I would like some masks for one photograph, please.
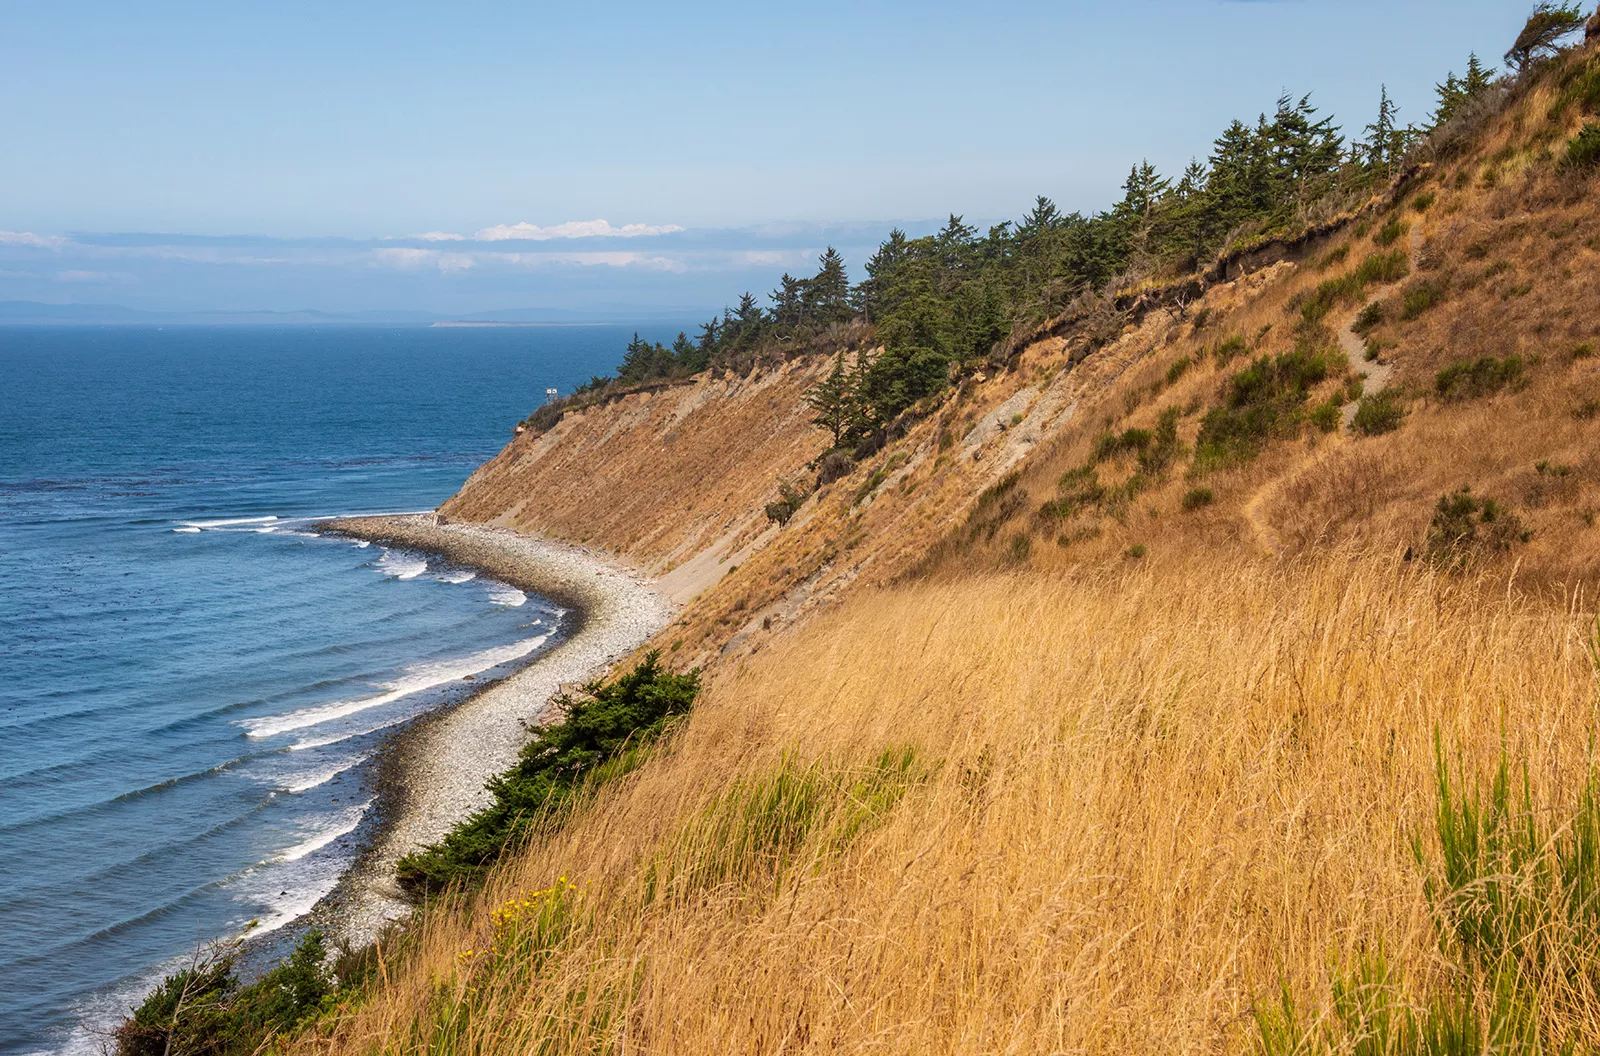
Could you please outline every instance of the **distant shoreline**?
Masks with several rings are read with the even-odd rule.
[[[434,328],[489,328],[512,327],[595,327],[617,325],[603,322],[520,322],[510,321],[506,322],[494,321],[436,321],[428,325]]]
[[[510,676],[486,686],[459,703],[418,720],[397,734],[384,752],[377,779],[379,816],[373,842],[312,914],[313,919],[358,946],[375,938],[385,925],[410,913],[411,906],[395,881],[395,865],[403,854],[440,838],[455,824],[489,802],[484,782],[513,765],[527,737],[525,726],[542,718],[548,702],[564,685],[589,681],[647,641],[674,616],[674,604],[633,572],[607,563],[583,549],[503,529],[443,522],[433,514],[342,519],[317,524],[317,531],[433,553],[561,605],[566,611],[557,643]]]

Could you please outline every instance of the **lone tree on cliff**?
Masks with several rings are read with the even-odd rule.
[[[1561,39],[1583,28],[1585,24],[1584,12],[1577,6],[1569,2],[1556,5],[1547,0],[1542,0],[1534,9],[1520,34],[1505,55],[1505,61],[1519,73],[1556,50]]]

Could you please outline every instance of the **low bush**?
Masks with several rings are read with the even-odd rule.
[[[1409,225],[1399,217],[1395,217],[1382,226],[1373,237],[1374,244],[1385,247],[1393,244],[1409,231]]]
[[[1331,433],[1337,430],[1342,420],[1342,405],[1336,397],[1315,406],[1311,411],[1308,417],[1312,424],[1320,431],[1324,433]]]
[[[822,487],[849,476],[854,470],[857,464],[846,451],[834,449],[825,454],[818,464],[818,488]],[[948,446],[941,437],[941,449]]]
[[[1600,122],[1591,121],[1586,123],[1582,130],[1569,141],[1563,163],[1568,168],[1583,171],[1591,170],[1600,165]]]
[[[1467,485],[1455,492],[1441,497],[1436,504],[1425,541],[1425,553],[1434,563],[1447,567],[1462,566],[1477,558],[1508,550],[1516,543],[1529,538],[1519,517],[1491,498],[1475,496]]]
[[[1387,389],[1377,393],[1362,396],[1359,401],[1351,425],[1352,430],[1359,435],[1370,436],[1379,435],[1393,431],[1401,425],[1406,413],[1402,398],[1396,390]]]
[[[793,515],[804,503],[809,493],[791,482],[781,479],[778,484],[780,496],[777,500],[767,503],[764,511],[769,520],[776,522],[780,527],[786,525]]]
[[[1181,357],[1170,366],[1166,375],[1166,384],[1170,386],[1180,380],[1193,364],[1193,360],[1186,355]]]
[[[1385,315],[1385,305],[1377,300],[1366,305],[1357,316],[1350,327],[1358,335],[1364,335],[1383,322]]]
[[[1119,434],[1109,431],[1102,434],[1097,438],[1093,454],[1093,462],[1103,462],[1123,454],[1141,451],[1153,441],[1154,435],[1150,430],[1141,428],[1130,428]]]
[[[1411,202],[1411,207],[1415,212],[1424,213],[1434,205],[1436,201],[1436,194],[1432,192],[1424,192],[1417,195]]]
[[[1097,472],[1093,466],[1084,466],[1068,471],[1059,481],[1059,497],[1044,504],[1039,511],[1041,516],[1047,519],[1067,519],[1088,508],[1098,505],[1106,498],[1107,490],[1099,481]]]
[[[1024,508],[1027,500],[1025,495],[1019,488],[1020,476],[1017,471],[1012,471],[982,492],[968,518],[966,530],[968,541],[977,540],[980,536],[986,541],[991,541],[1000,528]]]
[[[586,684],[580,697],[562,693],[551,702],[556,718],[534,730],[532,740],[523,748],[517,765],[488,782],[493,803],[464,820],[438,842],[401,858],[396,871],[403,888],[415,895],[436,893],[451,885],[477,880],[507,849],[524,841],[542,823],[569,807],[583,790],[635,769],[675,718],[688,712],[700,688],[698,669],[679,676],[665,669],[656,650],[650,650],[633,670],[608,683],[598,680]]]
[[[1333,356],[1328,350],[1312,351],[1302,347],[1275,357],[1259,357],[1229,380],[1223,405],[1210,410],[1202,421],[1196,447],[1195,470],[1200,473],[1250,461],[1270,438],[1290,434],[1299,426],[1311,388],[1328,378],[1332,372]]]
[[[1360,283],[1364,285],[1375,282],[1387,284],[1399,281],[1410,273],[1410,260],[1404,250],[1395,250],[1390,252],[1370,255],[1357,269],[1355,274]]]
[[[1177,425],[1180,415],[1179,407],[1164,408],[1159,416],[1157,426],[1150,441],[1139,450],[1138,463],[1140,472],[1151,477],[1160,477],[1183,452],[1183,447],[1177,436]]]
[[[1344,245],[1333,250],[1319,260],[1316,266],[1318,271],[1325,271],[1347,259],[1349,252],[1349,245]]]
[[[1443,278],[1418,280],[1410,285],[1402,292],[1399,318],[1403,321],[1414,320],[1443,301],[1447,292],[1447,283]]]
[[[1574,346],[1569,354],[1573,360],[1590,358],[1594,356],[1596,352],[1596,346],[1594,342],[1584,342]]]
[[[191,966],[169,976],[112,1032],[116,1056],[248,1056],[269,1049],[275,1037],[291,1032],[359,987],[366,976],[349,956],[331,964],[321,932],[309,931],[286,960],[247,985],[234,973],[240,943],[225,944],[197,957]]]
[[[1210,487],[1198,486],[1189,489],[1182,498],[1182,508],[1186,511],[1194,511],[1212,505],[1215,501],[1215,495]]]
[[[1503,359],[1487,356],[1471,360],[1459,360],[1440,370],[1435,376],[1435,391],[1442,398],[1451,402],[1491,396],[1509,385],[1520,384],[1524,376],[1524,361],[1518,356],[1512,355]]]
[[[1239,335],[1234,335],[1219,343],[1212,350],[1212,355],[1219,367],[1228,365],[1236,358],[1248,352],[1248,346],[1244,338]]]

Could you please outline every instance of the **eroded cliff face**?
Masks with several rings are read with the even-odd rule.
[[[1600,326],[1593,311],[1600,274],[1600,175],[1559,164],[1558,149],[1588,116],[1559,104],[1560,77],[1547,77],[1511,101],[1466,152],[1438,159],[1314,237],[1283,242],[1284,259],[1242,261],[1243,275],[1197,277],[1173,303],[1109,303],[1106,318],[1046,326],[992,367],[896,424],[891,440],[842,479],[814,491],[782,528],[764,514],[782,479],[811,488],[829,436],[814,425],[803,394],[831,368],[831,358],[811,355],[743,378],[702,378],[572,413],[546,434],[519,436],[442,508],[445,516],[532,531],[606,551],[644,571],[687,607],[657,642],[691,663],[748,653],[848,590],[891,583],[913,574],[1110,567],[1146,556],[1217,550],[1275,560],[1346,546],[1493,570],[1530,589],[1567,589],[1600,573]],[[1258,374],[1309,354],[1324,364],[1305,390],[1262,410],[1287,416],[1216,456],[1218,415],[1252,429],[1237,381],[1254,360]],[[1384,429],[1352,430],[1359,399],[1383,397],[1394,418]],[[1477,507],[1447,517],[1440,499],[1465,493]],[[1149,446],[1165,423],[1172,436],[1158,460]],[[1580,53],[1567,61],[1574,70],[1600,60]]]
[[[446,516],[538,533],[607,551],[655,577],[678,573],[672,584],[683,601],[693,596],[702,569],[727,564],[767,528],[763,507],[778,480],[805,476],[804,467],[828,446],[823,433],[811,425],[803,394],[827,365],[824,359],[802,359],[751,377],[702,378],[569,413],[549,432],[520,434],[497,457],[479,469],[441,511]]]

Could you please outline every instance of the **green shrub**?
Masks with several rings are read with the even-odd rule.
[[[1582,130],[1569,141],[1564,163],[1569,168],[1584,171],[1592,169],[1600,164],[1600,123],[1591,121],[1586,123]]]
[[[879,467],[864,480],[857,490],[852,500],[852,505],[858,504],[874,493],[887,477],[888,471],[886,467]]]
[[[522,750],[517,765],[488,782],[494,801],[456,826],[438,842],[401,858],[396,872],[400,883],[411,894],[434,894],[453,884],[477,880],[505,850],[523,841],[540,824],[571,805],[594,778],[619,776],[643,762],[649,748],[675,718],[688,712],[700,688],[698,669],[682,676],[664,669],[658,651],[650,650],[633,670],[608,683],[598,680],[588,683],[579,698],[565,693],[550,702],[557,718],[536,729],[531,741]]]
[[[1524,363],[1521,357],[1513,355],[1502,359],[1486,356],[1471,360],[1456,361],[1438,372],[1435,379],[1435,391],[1443,400],[1454,401],[1487,397],[1510,385],[1519,384],[1524,376]]]
[[[1402,218],[1396,217],[1389,221],[1373,236],[1373,240],[1377,245],[1385,247],[1392,245],[1409,231],[1409,226]]]
[[[1138,461],[1140,472],[1152,477],[1160,477],[1183,452],[1183,447],[1177,436],[1177,425],[1180,415],[1179,407],[1164,408],[1159,417],[1157,427],[1148,443],[1139,450]]]
[[[1301,347],[1274,357],[1259,357],[1229,380],[1223,405],[1210,410],[1202,421],[1196,448],[1195,471],[1204,472],[1251,460],[1269,439],[1294,432],[1302,420],[1304,407],[1312,387],[1326,379],[1332,371],[1333,355],[1328,350],[1313,351]]]
[[[1023,509],[1027,498],[1018,488],[1020,473],[1014,470],[980,493],[974,508],[967,518],[967,537],[970,541],[981,537],[986,541],[991,541],[1002,526]]]
[[[1181,357],[1170,366],[1166,375],[1166,384],[1170,386],[1180,380],[1193,364],[1193,360],[1186,355]]]
[[[1570,353],[1573,360],[1589,358],[1595,355],[1596,351],[1596,346],[1594,342],[1584,342],[1574,346]]]
[[[1096,462],[1103,462],[1122,454],[1141,450],[1150,444],[1154,436],[1150,430],[1139,428],[1130,428],[1119,434],[1108,430],[1097,438],[1092,458]]]
[[[1363,396],[1359,400],[1351,425],[1353,431],[1360,435],[1370,436],[1379,435],[1393,431],[1401,425],[1406,413],[1400,394],[1391,388],[1377,393]]]
[[[246,1056],[264,1050],[274,1037],[289,1032],[315,1016],[334,999],[363,985],[364,975],[341,963],[337,979],[321,932],[309,931],[286,960],[262,974],[254,983],[242,984],[234,972],[239,943],[227,944],[196,960],[195,965],[167,977],[113,1032],[116,1056]]]
[[[1455,492],[1441,497],[1436,505],[1425,541],[1426,553],[1435,563],[1448,567],[1457,567],[1479,557],[1508,550],[1517,542],[1524,541],[1529,537],[1518,517],[1491,498],[1481,498],[1473,494],[1467,485]]]
[[[1312,424],[1320,431],[1324,433],[1331,433],[1337,430],[1342,420],[1342,404],[1335,398],[1315,406],[1310,413],[1309,418]]]
[[[1198,486],[1189,489],[1182,498],[1182,508],[1186,511],[1194,511],[1212,505],[1215,501],[1215,495],[1210,487]]]
[[[1411,208],[1418,213],[1425,213],[1436,201],[1436,194],[1432,192],[1423,192],[1411,200]]]
[[[1600,110],[1600,61],[1592,59],[1585,63],[1572,64],[1563,73],[1558,82],[1560,89],[1546,116],[1551,123],[1557,123],[1568,109],[1576,103],[1585,113]]]
[[[1385,315],[1385,305],[1377,300],[1366,305],[1357,316],[1350,327],[1355,333],[1363,335],[1382,323]]]
[[[766,504],[764,511],[769,520],[776,522],[780,527],[786,525],[793,515],[804,503],[809,496],[809,492],[789,481],[780,479],[778,483],[779,491],[779,499]]]
[[[1237,357],[1246,353],[1249,349],[1245,340],[1241,335],[1234,335],[1216,345],[1212,350],[1212,354],[1218,366],[1225,366]]]
[[[1059,482],[1060,493],[1057,498],[1044,504],[1039,511],[1041,516],[1047,519],[1064,519],[1072,517],[1083,510],[1099,504],[1106,498],[1107,489],[1100,484],[1096,470],[1091,464],[1068,471]]]
[[[1403,249],[1389,252],[1370,255],[1358,268],[1355,274],[1360,283],[1364,285],[1376,282],[1387,284],[1399,281],[1410,273],[1410,258]]]
[[[1147,547],[1143,544],[1135,544],[1126,549],[1125,556],[1131,560],[1139,560],[1144,558],[1148,552]]]
[[[1325,271],[1347,259],[1350,246],[1344,245],[1333,250],[1319,260],[1316,266],[1318,271]]]
[[[1026,561],[1031,552],[1032,540],[1028,535],[1019,533],[1012,537],[1008,550],[1007,556],[1011,562],[1020,564]]]
[[[1340,302],[1352,300],[1360,294],[1361,284],[1356,275],[1352,274],[1324,281],[1307,293],[1290,301],[1290,308],[1299,310],[1304,320],[1311,323],[1321,322]]]
[[[1413,320],[1443,301],[1448,290],[1444,279],[1422,279],[1411,284],[1403,291],[1399,318],[1403,321]]]

